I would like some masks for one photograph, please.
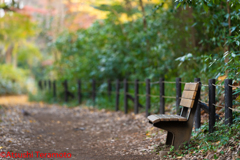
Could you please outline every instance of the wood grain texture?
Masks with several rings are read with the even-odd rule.
[[[187,118],[179,116],[180,115],[169,115],[162,114],[158,115],[152,115],[148,116],[148,118],[152,123],[156,123],[162,121],[187,121]]]
[[[180,104],[180,106],[189,107],[187,108],[192,108],[194,104],[194,100],[188,99],[183,99],[182,97]]]
[[[153,122],[151,123],[156,123],[160,121],[161,121],[161,119],[155,115],[151,115],[147,117],[149,121]]]
[[[184,89],[184,90],[193,91],[197,91],[199,83],[186,83]]]
[[[195,99],[196,95],[197,92],[195,91],[186,91],[184,90],[182,94],[182,98],[187,99]]]

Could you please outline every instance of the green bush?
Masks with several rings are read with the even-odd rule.
[[[23,94],[27,92],[27,79],[28,71],[26,70],[21,69],[13,67],[12,65],[4,64],[0,64],[0,95],[20,94]]]

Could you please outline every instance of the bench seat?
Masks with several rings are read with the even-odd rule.
[[[170,115],[160,114],[158,115],[152,115],[148,116],[148,120],[153,123],[156,123],[162,121],[187,121],[187,118],[177,115]]]

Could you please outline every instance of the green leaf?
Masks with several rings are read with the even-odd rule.
[[[179,2],[176,8],[176,9],[180,7],[181,6],[181,2],[180,4]]]
[[[231,26],[231,32],[235,31],[236,27],[237,26],[233,26],[232,28]]]
[[[207,12],[208,14],[209,7],[205,4],[203,4],[203,7],[206,13]]]
[[[231,53],[232,57],[236,57],[237,55],[235,53]]]
[[[228,23],[224,22],[220,23],[223,25],[221,26],[228,26]]]
[[[236,41],[236,45],[239,46],[240,44],[240,42],[238,41]]]

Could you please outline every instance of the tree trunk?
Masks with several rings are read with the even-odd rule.
[[[5,54],[5,63],[7,64],[11,64],[12,62],[12,55],[14,47],[12,43],[8,48]]]
[[[143,24],[145,31],[147,28],[147,26],[146,15],[144,7],[142,0],[139,0],[139,3],[142,11],[143,19]]]
[[[228,19],[229,35],[230,37],[231,35],[231,23],[230,10],[229,4],[228,0],[227,1],[227,11],[229,16]],[[228,51],[230,51],[230,47],[228,44]]]
[[[226,4],[227,2],[227,12],[229,16],[228,19],[228,27],[229,33],[228,31],[228,36],[231,36],[231,24],[230,9],[229,4],[228,0],[227,0]],[[230,45],[229,45],[225,47],[224,48],[224,55],[229,54],[230,54]],[[225,56],[224,62],[227,63],[229,62],[229,60],[228,56]],[[225,73],[226,77],[228,74],[228,70],[226,70]],[[226,42],[226,37],[225,39],[225,44]]]
[[[133,20],[132,13],[132,6],[130,0],[125,0],[126,7],[128,19],[130,23],[131,27],[132,25]]]

